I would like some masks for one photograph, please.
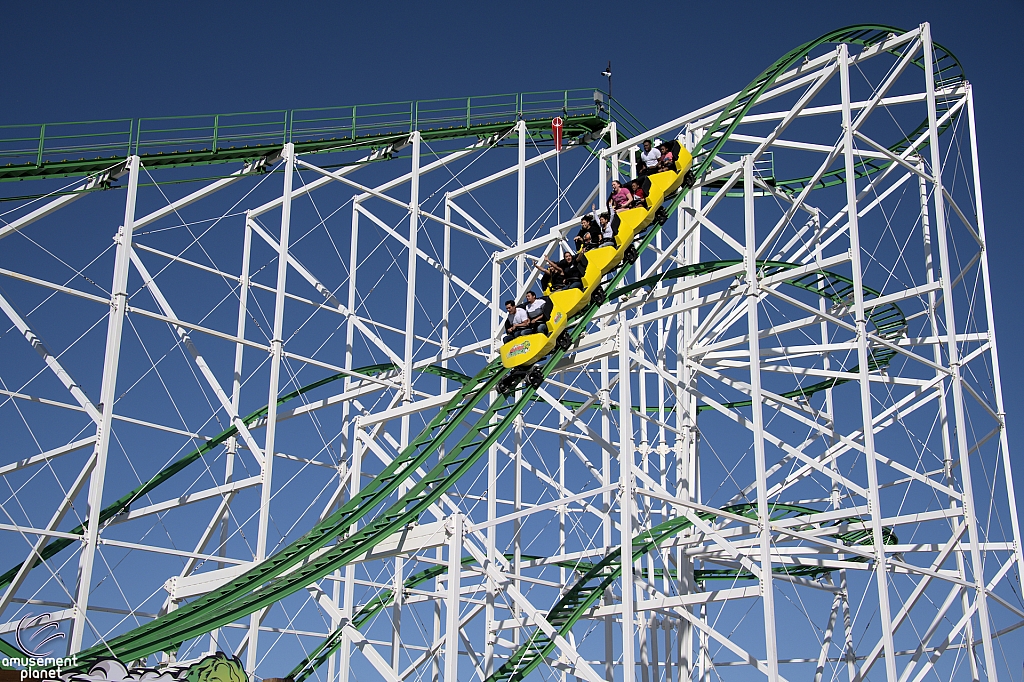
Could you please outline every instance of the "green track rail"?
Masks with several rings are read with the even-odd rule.
[[[563,595],[545,617],[559,635],[565,637],[622,574],[623,562],[619,548],[614,550],[593,566]],[[512,682],[521,680],[543,662],[554,650],[556,645],[553,637],[536,628],[530,636],[486,682]],[[688,517],[676,517],[644,531],[633,539],[631,561],[632,565],[660,545],[693,526],[693,522]],[[771,506],[769,513],[772,521],[815,514],[819,510],[793,505],[780,504]],[[811,576],[827,573],[830,569],[814,566],[781,567],[777,572],[793,576]],[[871,542],[870,534],[864,531],[837,532],[832,537],[850,545]],[[757,509],[755,504],[745,503],[724,508],[720,511],[757,520]],[[888,545],[898,541],[890,529],[883,529],[883,541]],[[720,515],[710,512],[701,512],[696,515],[705,521],[714,521]],[[740,572],[729,571],[721,577],[740,578]],[[747,573],[741,577],[754,577]]]
[[[378,543],[420,517],[456,481],[470,469],[535,397],[535,388],[523,387],[514,403],[493,390],[507,372],[496,359],[468,381],[406,449],[361,491],[303,536],[242,575],[177,610],[80,653],[75,671],[84,671],[97,660],[113,655],[123,660],[135,660],[163,650],[172,650],[186,641],[264,608],[360,557]],[[857,26],[832,32],[787,54],[741,92],[709,129],[694,151],[694,172],[668,207],[668,215],[675,211],[693,185],[692,177],[702,177],[711,167],[712,161],[746,113],[781,74],[814,49],[827,43],[876,44],[897,29],[883,26]],[[436,453],[439,461],[397,501],[385,508],[385,501]],[[601,305],[593,301],[576,319],[569,333],[573,343],[580,338]],[[606,291],[619,291],[631,264],[625,263],[604,284]],[[545,378],[555,370],[566,352],[556,349],[541,368]],[[651,243],[662,224],[654,223],[636,247],[640,254]],[[484,408],[480,403],[492,392],[496,397]],[[441,446],[458,436],[457,444],[442,451]],[[134,491],[126,497],[138,498]]]
[[[100,523],[105,524],[130,511],[131,505],[163,484],[204,455],[238,434],[238,427],[231,426],[198,448],[172,462],[146,482],[104,507],[100,514]],[[814,271],[783,282],[827,298],[835,305],[849,304],[854,285],[848,277],[827,271]],[[661,282],[706,274],[740,264],[740,260],[718,260],[680,267],[643,279],[610,292],[609,299],[630,294],[639,289],[651,287]],[[906,330],[906,317],[897,305],[891,303],[868,308],[867,318],[881,338],[895,343]],[[806,399],[819,392],[854,380],[850,378],[833,378],[781,394],[785,399]],[[283,405],[315,389],[344,378],[345,374],[337,373],[286,394],[279,399],[278,405]],[[59,538],[46,545],[32,566],[36,566],[79,541],[69,538]],[[869,356],[869,372],[886,367],[896,352],[886,347],[873,347]],[[420,372],[438,375],[464,385],[473,380],[470,376],[437,366],[426,366]],[[400,370],[397,364],[383,363],[354,369],[354,373],[372,376]],[[778,261],[757,261],[763,277],[799,266]],[[257,426],[267,414],[267,407],[263,407],[242,419],[248,429]],[[23,564],[17,564],[0,576],[0,588],[10,584]],[[722,404],[729,409],[749,406],[751,401],[735,401]],[[583,402],[563,399],[562,403],[573,410],[583,406]],[[80,536],[84,534],[84,525],[80,524],[66,532]],[[880,292],[864,286],[867,297],[879,297]],[[845,372],[854,375],[860,370],[858,365]],[[700,405],[697,412],[713,408],[709,405]]]
[[[345,625],[334,630],[323,642],[283,678],[293,682],[303,682],[331,657],[342,644]],[[394,589],[386,588],[356,610],[348,624],[359,631],[383,610],[394,603]],[[756,576],[745,569],[705,569],[694,569],[694,581],[699,584],[714,580],[757,580]],[[403,590],[411,590],[446,573],[448,569],[446,565],[435,565],[411,575],[403,581]],[[772,569],[775,574],[802,577],[815,578],[832,570],[818,566],[779,566]],[[546,565],[568,569],[584,578],[600,566],[589,562],[577,561],[561,561]],[[870,543],[870,531],[849,531],[829,536],[849,545]],[[756,519],[756,506],[752,504],[741,504],[725,508],[733,513]],[[819,510],[791,505],[785,505],[785,510],[790,515],[807,515],[819,513]],[[896,544],[896,536],[887,528],[883,528],[886,544]],[[544,557],[531,555],[520,555],[520,561],[541,561]],[[462,561],[463,566],[474,565],[474,557],[465,557]],[[656,578],[664,577],[666,568],[654,571]],[[515,561],[515,555],[504,554],[506,561]],[[674,576],[669,571],[669,577],[678,580],[680,576],[678,570]],[[783,505],[773,507],[773,511],[783,511]],[[714,515],[706,514],[704,518],[713,519]],[[854,561],[862,561],[858,556]],[[549,615],[555,614],[557,607]],[[585,617],[585,610],[580,617]]]

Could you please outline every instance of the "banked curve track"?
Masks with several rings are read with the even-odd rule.
[[[624,562],[619,548],[609,553],[596,564],[577,568],[583,573],[579,580],[567,590],[545,617],[560,636],[566,636],[576,622],[584,618],[605,592],[622,575]],[[488,678],[486,682],[514,682],[522,679],[536,668],[556,648],[555,640],[537,627],[523,644]],[[689,517],[681,516],[666,521],[640,533],[632,540],[630,566],[646,554],[694,525]],[[727,515],[745,517],[757,522],[757,509],[755,504],[745,503],[724,507],[718,514],[711,512],[697,512],[697,517],[710,522]],[[814,514],[819,511],[802,506],[781,504],[772,505],[769,512],[772,522]],[[830,570],[814,566],[780,567],[773,571],[793,576],[812,576],[826,573]],[[872,540],[866,531],[836,532],[833,537],[847,544],[861,544]],[[884,544],[895,544],[897,539],[890,529],[884,529],[883,534]],[[725,578],[755,577],[730,571],[731,575],[715,576]]]
[[[575,584],[547,615],[550,623],[560,622],[563,636],[571,626],[564,612],[571,611],[576,617],[572,619],[573,624],[585,615],[592,603],[590,594],[600,595],[606,587],[603,580],[596,584],[591,576],[603,576],[608,573],[600,564],[615,564],[619,552],[604,558],[599,564],[582,561],[568,561],[548,562],[547,565],[564,568],[580,575],[582,579]],[[385,589],[356,610],[349,622],[334,631],[284,678],[293,682],[303,682],[341,646],[346,625],[359,630],[394,601],[394,589]],[[522,664],[527,660],[526,652],[531,649],[537,654],[530,658],[538,663],[551,652],[554,645],[549,639],[531,637],[522,647],[524,653],[517,658],[521,666],[510,665],[509,669],[519,678],[526,675],[535,665],[527,669]],[[695,569],[694,582],[701,583],[711,580],[745,580],[756,579],[755,575],[743,569]],[[435,565],[409,576],[403,583],[403,590],[410,590],[444,574],[448,566]],[[832,570],[818,566],[805,565],[801,566],[781,566],[773,568],[773,573],[812,578]],[[773,520],[817,514],[817,509],[794,505],[777,505],[772,507]],[[833,532],[830,537],[850,545],[870,542],[870,532],[863,530]],[[756,520],[756,506],[753,502],[728,506],[723,512]],[[650,530],[651,537],[666,540],[693,524],[677,524],[673,519],[672,525],[661,532],[660,525]],[[888,528],[884,529],[886,544],[896,544],[896,537]],[[519,561],[543,561],[544,557],[520,554]],[[489,680],[505,679],[502,667]],[[474,565],[474,557],[466,557],[461,561],[464,566]],[[710,521],[718,516],[704,512],[700,517]],[[505,554],[505,561],[515,561],[515,554]],[[655,569],[656,578],[663,576],[663,569]],[[859,557],[850,560],[864,560]],[[618,576],[612,576],[609,583]]]
[[[471,379],[384,471],[344,505],[302,537],[242,575],[177,610],[80,653],[74,672],[87,670],[96,660],[114,655],[122,660],[135,660],[175,646],[259,610],[291,594],[362,555],[384,539],[414,521],[478,460],[534,398],[535,390],[527,385],[510,405],[507,398],[492,391],[507,372],[496,359]],[[898,29],[877,25],[860,25],[833,31],[786,54],[748,85],[726,107],[694,149],[694,175],[688,178],[667,209],[669,215],[675,211],[694,184],[693,177],[702,177],[746,113],[783,73],[820,46],[838,42],[866,46],[881,43]],[[458,431],[462,423],[479,414],[467,431],[410,490],[385,509],[384,502]],[[601,306],[592,302],[580,315],[569,333],[573,343],[579,339]],[[624,263],[603,286],[609,291],[619,288],[632,264]],[[555,370],[566,351],[557,349],[540,368],[545,377]],[[662,225],[656,222],[636,246],[640,254],[649,245]],[[491,393],[497,396],[484,410],[476,407]],[[357,522],[366,522],[357,532],[344,536]]]

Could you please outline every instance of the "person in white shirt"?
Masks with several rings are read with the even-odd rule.
[[[526,333],[529,322],[529,318],[525,309],[516,306],[513,300],[508,300],[504,303],[507,314],[505,322],[505,328],[506,334],[503,339],[503,343],[507,343],[514,338]]]
[[[547,298],[543,297],[538,298],[533,290],[526,293],[526,313],[529,319],[529,324],[527,333],[536,333],[547,334],[548,331],[546,323],[550,315],[552,304]]]
[[[643,166],[638,172],[638,175],[645,175],[653,171],[657,166],[661,157],[661,153],[658,148],[653,148],[651,140],[643,140],[643,150],[640,155]]]

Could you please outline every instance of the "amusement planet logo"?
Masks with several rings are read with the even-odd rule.
[[[77,657],[73,655],[69,657],[50,657],[51,650],[42,648],[48,643],[54,640],[65,638],[65,633],[58,631],[59,624],[51,620],[51,614],[45,613],[38,616],[30,613],[21,619],[16,627],[15,634],[18,645],[28,655],[24,657],[4,657],[0,662],[5,667],[20,666],[19,680],[54,680],[59,678],[64,668],[77,666]],[[55,630],[37,643],[33,643],[51,629]]]

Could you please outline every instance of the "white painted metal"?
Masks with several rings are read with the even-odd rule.
[[[848,232],[850,241],[852,276],[854,284],[855,321],[857,326],[857,345],[862,423],[868,483],[868,503],[872,516],[872,531],[876,585],[885,655],[886,674],[889,682],[896,682],[896,670],[895,649],[892,634],[886,554],[881,521],[882,512],[879,493],[874,431],[871,427],[873,410],[869,384],[866,378],[868,374],[867,321],[864,304],[863,278],[856,192],[855,184],[849,181],[846,185]],[[853,123],[850,105],[850,77],[848,47],[841,44],[839,51],[843,112],[843,150],[847,177],[853,177],[855,172],[853,153]]]
[[[115,238],[117,244],[111,295],[111,308],[108,314],[108,324],[100,398],[102,417],[96,428],[95,462],[90,477],[88,497],[88,522],[85,529],[85,545],[80,558],[75,601],[75,614],[69,640],[69,652],[74,653],[81,650],[87,624],[93,569],[95,564],[100,532],[100,512],[103,498],[107,463],[111,438],[113,406],[117,382],[122,334],[128,299],[127,292],[132,236],[140,169],[140,157],[134,156],[128,159],[129,179],[123,222]]]

